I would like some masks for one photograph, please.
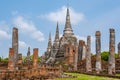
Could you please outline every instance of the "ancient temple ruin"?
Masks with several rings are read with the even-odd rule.
[[[19,46],[18,41],[18,30],[15,26],[13,29],[12,36],[12,47],[14,50],[14,60],[16,63],[18,59],[17,54],[18,56],[18,44]]]
[[[95,35],[96,37],[96,72],[99,73],[100,73],[102,69],[101,68],[101,35],[100,31],[96,31]]]
[[[104,73],[105,74],[109,76],[111,76],[109,75],[115,76],[116,72],[120,72],[120,66],[119,68],[120,58],[120,41],[118,44],[118,58],[116,61],[115,56],[115,31],[113,28],[109,29],[109,34],[110,32],[109,39],[109,50],[108,61],[103,61],[101,58],[101,47],[102,49],[101,42],[101,35],[102,35],[100,31],[96,31],[95,34],[95,51],[96,51],[95,55],[92,54],[91,49],[91,37],[89,34],[86,38],[86,42],[83,40],[78,40],[73,31],[71,23],[70,18],[69,8],[67,8],[66,20],[65,27],[63,31],[63,34],[60,38],[59,31],[59,25],[57,21],[55,36],[55,37],[52,43],[51,33],[49,33],[48,43],[46,53],[45,51],[44,56],[41,57],[42,59],[40,63],[38,63],[38,59],[39,55],[38,54],[39,48],[34,48],[33,50],[33,54],[31,54],[30,49],[30,47],[28,47],[27,55],[25,59],[26,60],[22,60],[22,53],[19,53],[18,46],[19,46],[18,41],[18,29],[14,27],[13,29],[12,36],[12,46],[13,47],[9,48],[9,57],[7,67],[0,71],[0,79],[6,80],[6,75],[8,79],[21,79],[19,80],[26,79],[30,79],[34,76],[35,78],[44,79],[50,78],[53,77],[61,77],[63,73],[61,72],[65,71],[80,72],[80,73],[91,74],[99,75]],[[21,77],[22,75],[22,79]]]
[[[85,41],[81,40],[79,40],[78,51],[78,59],[79,61],[82,60],[86,59],[86,46]]]
[[[33,69],[37,69],[38,67],[38,48],[34,48],[33,51]]]
[[[8,64],[9,65],[3,66],[5,67],[1,69],[0,67],[0,80],[24,80],[31,79],[29,80],[34,79],[34,80],[38,79],[41,80],[52,79],[57,77],[61,77],[62,75],[62,71],[60,66],[52,66],[44,65],[40,66],[38,62],[38,55],[39,57],[38,53],[39,49],[38,48],[34,48],[33,51],[33,55],[31,59],[30,55],[31,57],[30,52],[30,47],[28,47],[27,58],[26,56],[25,60],[26,61],[22,60],[22,53],[19,53],[18,55],[18,29],[14,27],[13,29],[12,42],[12,47],[14,48],[9,48]],[[48,52],[50,48],[48,46]]]
[[[87,36],[87,43],[86,56],[86,70],[87,72],[91,72],[92,70],[92,69],[91,65],[92,67],[91,62],[91,36]]]
[[[108,70],[108,74],[115,74],[115,54],[114,56],[115,52],[115,30],[114,29],[110,29],[110,35],[109,48],[109,56],[108,65],[109,63]]]
[[[14,70],[15,68],[14,55],[14,49],[13,48],[9,48],[9,55],[8,68],[10,70]]]
[[[49,36],[48,44],[47,51],[45,53],[45,60],[44,58],[45,62],[46,63],[50,64],[51,63],[55,64],[56,62],[56,64],[61,62],[61,61],[65,59],[66,56],[68,56],[70,55],[66,53],[67,46],[65,45],[68,45],[72,47],[72,46],[76,47],[76,49],[72,51],[73,55],[71,55],[72,61],[72,65],[74,65],[76,63],[77,66],[77,62],[76,61],[78,60],[74,60],[77,58],[75,58],[78,53],[77,54],[78,50],[78,48],[77,50],[78,46],[77,39],[74,34],[72,28],[70,20],[70,17],[69,8],[67,8],[66,21],[65,26],[62,37],[59,38],[59,33],[58,22],[57,25],[56,29],[55,38],[52,46],[51,37],[49,34]],[[75,56],[75,51],[77,53]]]
[[[106,62],[102,61],[101,56],[101,33],[100,31],[96,31],[95,34],[95,48],[96,52],[95,56],[92,55],[91,48],[91,37],[89,34],[87,37],[86,42],[83,40],[78,40],[74,34],[71,23],[70,19],[70,15],[69,8],[67,8],[66,19],[65,26],[63,32],[63,34],[60,38],[59,33],[59,26],[57,21],[57,23],[55,36],[53,44],[52,45],[51,34],[49,34],[48,45],[47,49],[43,57],[42,58],[42,62],[43,64],[52,65],[65,64],[63,65],[67,66],[67,69],[65,68],[66,70],[73,71],[80,70],[78,71],[85,72],[94,72],[94,71],[98,74],[99,74],[104,71],[111,75],[114,75],[116,73],[115,70],[115,54],[114,56],[115,50],[115,31],[114,29],[110,29],[110,34],[109,51],[109,58],[108,62]],[[118,43],[118,54],[120,58],[120,43]]]
[[[30,56],[30,47],[28,47],[27,57],[25,59],[25,63],[29,65],[31,64],[32,60]]]
[[[73,46],[77,46],[77,39],[74,34],[72,28],[70,20],[70,15],[68,7],[67,9],[66,20],[65,27],[63,32],[63,36],[60,38],[59,43],[59,49],[56,56],[56,60],[59,60],[57,61],[64,59],[65,47],[66,44],[73,45]]]

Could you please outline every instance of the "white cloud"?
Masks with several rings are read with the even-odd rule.
[[[6,31],[0,30],[0,39],[9,39],[10,37],[10,36]]]
[[[13,19],[14,23],[17,27],[19,27],[20,30],[24,32],[31,32],[36,30],[36,28],[34,24],[33,25],[32,21],[30,21],[26,20],[23,16],[17,16],[17,17]]]
[[[43,33],[42,33],[39,31],[35,31],[32,35],[32,36],[34,39],[38,39],[38,41],[43,41],[44,40],[44,36]]]
[[[63,35],[64,34],[60,34],[59,37],[61,38]]]
[[[58,11],[47,13],[49,14],[42,15],[38,17],[40,17],[45,18],[51,21],[56,22],[58,21],[59,23],[64,24],[66,19],[66,15],[67,7],[65,6],[61,7],[63,8],[56,10]],[[75,25],[78,24],[85,19],[85,17],[83,13],[79,13],[75,11],[74,10],[74,9],[70,7],[70,9],[69,7],[70,13],[71,23]]]
[[[23,41],[19,41],[19,47],[21,48],[25,48],[29,47],[29,45]]]
[[[17,27],[19,28],[20,32],[24,33],[30,36],[31,38],[36,39],[39,41],[43,41],[44,39],[44,34],[38,30],[34,24],[33,23],[33,22],[27,19],[26,19],[22,16],[17,16],[17,17],[13,19],[13,22],[16,26]]]

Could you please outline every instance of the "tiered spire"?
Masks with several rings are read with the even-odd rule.
[[[30,47],[28,47],[27,57],[28,56],[30,56]]]
[[[69,8],[67,8],[66,21],[64,31],[64,35],[63,33],[64,36],[73,35],[73,31],[71,25],[70,19]]]
[[[55,38],[54,42],[59,42],[59,32],[58,23],[57,21],[56,31]]]
[[[47,51],[51,51],[52,45],[51,34],[52,33],[49,33],[49,37],[48,44]]]

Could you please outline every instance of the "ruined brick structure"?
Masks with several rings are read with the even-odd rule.
[[[38,67],[38,48],[34,48],[33,51],[33,69],[37,69]]]
[[[25,63],[29,65],[30,65],[32,61],[30,55],[30,47],[28,47],[27,57],[25,59]]]
[[[86,59],[86,72],[91,72],[92,71],[91,58],[91,36],[87,36],[87,46]]]
[[[114,77],[113,76],[116,72],[120,72],[120,43],[118,43],[118,53],[119,57],[115,62],[115,30],[113,29],[109,29],[110,33],[109,50],[109,60],[107,61],[102,60],[101,57],[101,35],[100,31],[96,31],[95,36],[95,41],[96,47],[95,45],[96,51],[96,55],[92,55],[91,50],[91,36],[87,36],[87,45],[84,40],[77,40],[77,39],[73,32],[70,20],[70,17],[69,8],[67,8],[66,20],[65,27],[63,31],[63,34],[60,38],[59,33],[58,21],[57,23],[55,36],[53,44],[52,45],[51,34],[50,32],[49,36],[47,49],[43,57],[42,58],[41,64],[39,63],[38,62],[38,48],[34,48],[33,51],[33,56],[31,60],[30,53],[30,46],[28,49],[27,56],[24,63],[22,60],[22,54],[18,54],[18,29],[14,27],[13,29],[12,38],[12,48],[9,48],[9,56],[8,65],[5,65],[0,64],[0,68],[2,66],[0,69],[0,80],[13,80],[11,79],[18,80],[42,80],[55,77],[61,77],[63,72],[63,67],[64,69],[64,71],[78,71],[82,73],[95,73],[95,75],[99,75],[103,73],[108,75]]]
[[[70,20],[69,8],[67,8],[66,21],[65,26],[62,37],[59,38],[59,34],[58,23],[57,24],[56,30],[55,39],[52,46],[51,37],[52,36],[49,36],[48,47],[46,53],[45,51],[45,56],[43,60],[42,61],[43,63],[52,64],[58,64],[63,61],[64,61],[65,57],[66,50],[64,49],[66,49],[66,45],[68,45],[78,47],[77,39],[74,34],[72,28]],[[77,56],[76,57],[74,52],[72,56],[72,61],[74,61],[74,67],[77,63],[77,60],[74,59],[78,59]],[[76,52],[78,52],[77,50]],[[71,54],[70,52],[69,54]]]
[[[22,64],[22,54],[20,54],[22,53],[18,54],[18,64]]]
[[[57,24],[56,30],[55,37],[53,44],[52,45],[51,34],[49,34],[48,46],[46,51],[44,55],[42,57],[42,61],[40,62],[50,65],[55,65],[62,64],[63,68],[65,63],[65,65],[67,65],[69,71],[69,68],[75,71],[79,69],[80,70],[88,72],[96,71],[97,74],[99,74],[103,71],[108,71],[108,74],[115,74],[115,55],[114,57],[115,49],[115,33],[114,29],[110,29],[110,33],[109,52],[109,58],[108,62],[105,62],[101,60],[101,35],[100,31],[96,31],[95,36],[96,41],[95,45],[96,43],[95,49],[96,47],[96,56],[93,56],[91,52],[91,36],[87,36],[87,43],[84,42],[86,41],[80,40],[78,41],[77,37],[74,34],[71,24],[70,17],[69,8],[67,8],[66,20],[65,25],[63,32],[63,34],[60,38],[59,34],[58,21]],[[120,42],[118,45],[118,49],[119,59],[120,57]],[[81,69],[82,68],[84,69]]]
[[[115,54],[114,56],[115,52],[115,30],[114,29],[110,29],[110,35],[109,48],[109,54],[108,65],[109,63],[108,68],[108,74],[113,75],[111,74],[115,74]]]
[[[95,35],[96,37],[96,72],[99,73],[100,73],[101,69],[101,35],[100,31],[96,31]]]
[[[49,52],[48,49],[46,53],[49,53],[46,55],[49,55],[49,57],[46,62],[46,63],[53,64],[54,64],[56,55],[59,49],[59,34],[58,21],[57,23],[56,31],[55,38],[53,43],[53,47],[52,45],[47,45],[49,46],[47,47],[51,46],[49,47],[51,48]],[[50,42],[47,44],[51,44],[51,40]]]
[[[15,68],[14,55],[14,49],[13,48],[9,48],[9,55],[8,68],[10,70],[14,70]]]
[[[18,44],[19,46],[18,41],[18,30],[15,26],[13,29],[12,36],[12,47],[14,50],[14,60],[16,63],[18,59],[17,55],[18,57]]]
[[[33,54],[32,61],[31,60],[30,55],[30,46],[28,49],[27,56],[25,60],[26,60],[24,63],[22,59],[22,55],[20,52],[18,55],[18,30],[17,28],[13,28],[13,32],[12,45],[13,48],[9,48],[9,54],[8,65],[2,65],[2,67],[0,62],[0,80],[29,80],[27,79],[34,80],[42,80],[51,79],[59,77],[62,77],[62,71],[61,67],[58,66],[60,65],[54,66],[49,66],[44,64],[43,66],[40,66],[38,62],[38,48],[34,48],[33,50]],[[26,63],[28,62],[28,63],[30,62],[28,61],[32,62],[32,64],[29,64]],[[50,51],[50,47],[48,47],[48,51]],[[27,66],[25,65],[23,64],[28,64],[27,65]]]
[[[66,20],[65,27],[63,32],[63,36],[60,38],[59,43],[59,48],[58,52],[56,56],[56,60],[59,60],[57,61],[62,60],[64,59],[65,47],[66,44],[77,46],[78,44],[77,43],[77,39],[74,34],[72,28],[71,24],[70,19],[69,9],[67,7],[67,11]]]
[[[77,70],[77,63],[78,59],[77,61],[78,53],[78,47],[71,45],[65,45],[65,55],[64,53],[65,60],[65,64],[69,64],[68,65],[70,69],[71,67],[72,66],[74,70]]]
[[[79,61],[82,60],[86,59],[86,48],[85,41],[81,40],[79,40],[78,53],[78,59]]]
[[[22,53],[18,54],[18,58],[17,62],[16,66],[17,65],[19,70],[22,69],[23,62],[22,61],[22,54],[20,54]]]
[[[53,52],[52,57],[55,58],[55,56],[59,49],[59,33],[58,22],[57,23],[56,32],[54,41],[53,46],[52,50],[53,48]]]
[[[46,58],[44,59],[48,60],[51,54],[52,48],[52,42],[51,37],[51,33],[49,33],[49,38],[48,42],[47,51],[45,52],[45,56]]]
[[[56,78],[58,78],[62,76],[61,73],[62,73],[60,67],[58,66],[51,66],[53,67],[49,66],[41,66],[40,68],[27,70],[28,69],[22,70],[4,70],[0,71],[0,80],[46,80]]]

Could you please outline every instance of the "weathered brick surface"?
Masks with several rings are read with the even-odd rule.
[[[101,69],[101,35],[100,31],[96,31],[95,35],[96,37],[96,73],[100,73]]]
[[[33,68],[36,69],[38,68],[38,48],[34,48],[33,51]]]
[[[87,46],[86,59],[86,72],[91,72],[92,71],[91,62],[91,36],[88,36],[87,39]]]
[[[82,60],[86,59],[86,48],[85,41],[81,40],[79,40],[78,53],[78,59],[79,61]]]
[[[25,80],[29,79],[32,80],[30,79],[34,80],[38,80],[36,79],[41,80],[45,80],[49,78],[49,79],[54,78],[61,77],[61,75],[62,75],[60,71],[60,67],[58,66],[42,66],[41,68],[26,70],[16,70],[18,71],[14,70],[13,71],[9,70],[11,71],[7,70],[0,71],[0,80],[10,80],[8,79],[15,80]]]
[[[113,75],[111,74],[115,74],[115,55],[114,57],[115,51],[115,30],[114,29],[110,29],[110,36],[109,49],[109,56],[108,65],[109,63],[108,68],[108,74]]]
[[[22,53],[18,54],[18,64],[22,64],[22,54],[20,54]]]
[[[9,55],[8,68],[10,70],[14,70],[15,66],[14,57],[14,49],[13,48],[9,48]]]
[[[65,48],[66,49],[65,52],[64,57],[65,55],[65,63],[74,67],[74,70],[77,70],[77,66],[78,56],[78,47],[76,46],[70,45],[66,45]]]
[[[16,65],[19,70],[22,69],[23,65],[22,58],[22,54],[18,54],[18,59]]]
[[[18,57],[17,59],[18,51],[18,30],[15,26],[13,29],[12,36],[12,47],[14,50],[14,61],[17,62]]]

